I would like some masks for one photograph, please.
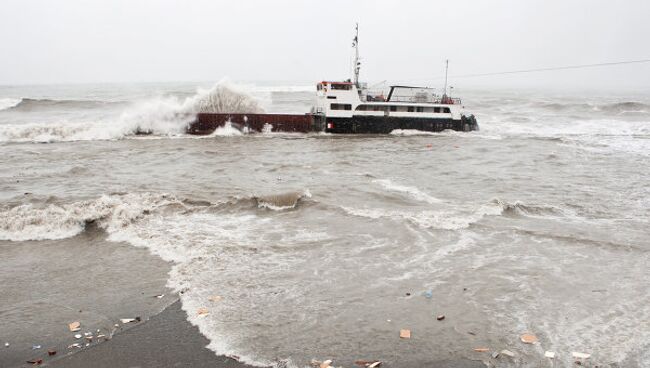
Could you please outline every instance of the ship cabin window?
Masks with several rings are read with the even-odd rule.
[[[334,96],[327,96],[327,99],[335,99],[338,97]]]
[[[414,112],[414,107],[412,106],[408,106],[408,112]]]
[[[397,111],[397,106],[390,106],[390,111],[395,112],[393,111]]]
[[[346,104],[332,103],[330,106],[331,110],[351,110],[351,104]]]
[[[424,108],[422,107],[416,107],[416,111],[419,112],[424,112]]]
[[[445,113],[450,113],[450,109],[446,107],[443,109],[444,114]]]
[[[322,83],[318,83],[317,86],[317,90],[319,91],[323,89],[323,87]]]
[[[441,108],[439,107],[434,107],[434,111],[435,113],[439,113],[441,112]]]
[[[352,88],[352,84],[336,83],[332,83],[331,85],[331,89],[334,90],[351,90]]]
[[[375,105],[374,107],[373,105],[373,110],[376,111],[382,111],[386,110],[384,108],[384,106]]]

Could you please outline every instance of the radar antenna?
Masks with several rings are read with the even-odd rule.
[[[359,31],[358,23],[356,23],[355,32],[355,37],[354,37],[352,45],[355,50],[354,67],[353,65],[354,76],[353,80],[355,85],[359,88],[359,78],[360,66],[361,64],[359,60],[358,38]]]

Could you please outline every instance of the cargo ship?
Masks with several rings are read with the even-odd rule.
[[[479,126],[474,115],[465,115],[461,99],[451,97],[447,91],[447,77],[448,63],[445,72],[445,84],[442,94],[437,95],[432,87],[392,86],[386,96],[383,92],[372,92],[365,83],[359,83],[360,65],[358,43],[358,24],[353,43],[355,58],[353,66],[353,78],[345,81],[322,81],[316,84],[316,104],[308,114],[285,114],[201,113],[197,114],[195,120],[188,124],[187,134],[207,135],[228,124],[245,132],[319,132],[349,134],[386,134],[396,130],[415,130],[429,132],[439,132],[447,129],[466,132],[478,130]]]

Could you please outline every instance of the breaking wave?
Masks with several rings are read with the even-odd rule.
[[[371,182],[381,185],[386,190],[405,194],[419,201],[426,202],[432,204],[441,202],[441,200],[421,191],[418,188],[404,185],[396,184],[391,181],[387,179],[378,179]]]
[[[95,223],[101,228],[109,231],[124,227],[160,208],[174,204],[183,205],[180,201],[172,196],[165,194],[144,193],[143,194],[106,195],[94,200],[82,201],[69,204],[47,204],[41,207],[31,204],[25,204],[2,210],[0,214],[0,240],[18,241],[56,239],[61,239],[74,236],[82,232],[88,223]]]
[[[0,98],[0,111],[12,108],[19,104],[21,101],[21,99],[7,98]]]
[[[377,208],[353,208],[344,206],[340,207],[349,215],[374,219],[384,218],[401,221],[407,221],[419,227],[427,229],[429,228],[445,230],[459,230],[468,228],[487,216],[528,217],[560,217],[565,215],[565,211],[553,206],[543,205],[527,205],[520,202],[509,203],[498,199],[494,199],[473,209],[461,208],[448,208],[418,211],[396,210]]]
[[[259,208],[265,208],[278,211],[284,210],[291,209],[295,208],[298,204],[300,200],[307,198],[311,198],[312,196],[308,189],[303,191],[296,191],[279,194],[266,195],[262,196],[258,196],[254,197],[256,201]]]
[[[109,232],[125,228],[151,214],[160,213],[167,209],[173,212],[190,212],[203,209],[228,207],[229,208],[251,209],[255,208],[281,211],[296,208],[300,202],[311,197],[311,193],[307,190],[276,194],[235,197],[220,203],[214,204],[210,202],[179,198],[171,194],[146,193],[107,194],[93,200],[80,201],[68,204],[53,203],[55,199],[49,198],[39,203],[29,203],[0,208],[0,240],[17,241],[62,239],[72,237],[83,232],[88,224],[92,223]]]
[[[550,102],[543,102],[536,105],[539,107],[546,110],[558,112],[591,112],[608,113],[608,112],[617,114],[629,112],[646,112],[650,111],[650,105],[641,102],[633,101],[625,101],[621,102],[599,104],[589,103],[572,103]]]
[[[113,121],[76,122],[61,121],[56,123],[10,124],[0,125],[0,142],[41,142],[45,143],[67,141],[94,140],[113,140],[143,134],[149,134],[161,136],[176,136],[184,134],[186,126],[194,117],[195,113],[202,112],[259,113],[264,111],[256,99],[226,82],[219,82],[213,88],[206,90],[199,90],[195,95],[182,100],[176,97],[161,97],[140,103],[128,109]],[[26,105],[60,103],[62,101],[43,100],[29,100]],[[80,101],[66,102],[67,103],[80,103]]]

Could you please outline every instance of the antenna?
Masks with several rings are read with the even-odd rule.
[[[352,45],[355,49],[355,55],[353,71],[354,71],[354,76],[353,80],[355,85],[359,88],[359,78],[360,66],[361,64],[359,60],[358,39],[359,30],[358,23],[356,23],[355,32],[355,37],[354,37]]]
[[[446,62],[445,73],[445,82],[444,86],[443,95],[446,96],[447,92],[448,74],[448,69],[449,61],[447,58]]]

